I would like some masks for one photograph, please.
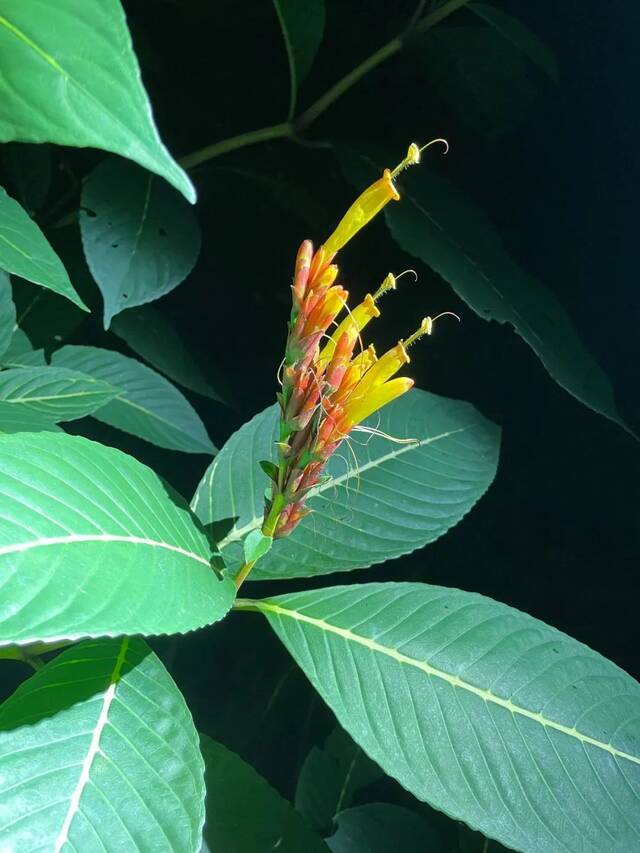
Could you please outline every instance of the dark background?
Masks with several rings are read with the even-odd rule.
[[[640,675],[638,595],[640,445],[616,425],[593,413],[554,383],[529,347],[508,327],[482,322],[439,277],[397,248],[380,217],[340,256],[344,282],[356,298],[378,284],[387,271],[415,267],[421,279],[389,298],[375,333],[378,350],[414,329],[422,316],[449,309],[461,314],[462,324],[442,322],[434,336],[415,349],[410,370],[422,389],[470,401],[503,428],[503,449],[497,477],[488,494],[450,534],[420,552],[372,569],[323,579],[321,584],[412,579],[478,591],[526,611],[585,642],[636,676]],[[532,65],[527,72],[532,94],[515,126],[503,133],[478,132],[434,91],[419,41],[374,71],[304,133],[304,141],[389,146],[401,160],[408,143],[446,135],[452,146],[447,158],[432,148],[422,168],[437,168],[488,212],[510,253],[564,304],[585,344],[611,378],[622,415],[637,431],[640,427],[637,372],[638,356],[637,196],[639,181],[637,86],[640,7],[636,2],[496,0],[496,5],[520,18],[554,50],[560,68],[555,84]],[[322,242],[355,195],[342,177],[333,150],[281,140],[227,154],[193,171],[204,247],[192,276],[158,305],[203,357],[213,375],[222,373],[234,403],[231,410],[195,396],[191,398],[218,445],[247,418],[273,401],[289,311],[289,285],[295,251],[303,237]],[[162,138],[176,157],[232,135],[285,120],[289,93],[287,59],[270,0],[125,0],[124,6]],[[157,645],[188,700],[199,728],[239,751],[288,795],[292,793],[296,772],[310,745],[330,730],[331,718],[259,617],[233,614],[222,626]],[[416,3],[328,0],[325,36],[316,62],[299,95],[302,108],[406,25]],[[189,497],[208,460],[155,449],[117,435],[118,444],[153,466]],[[61,187],[71,172],[79,180],[103,155],[62,149]],[[68,341],[123,347],[100,330],[97,323],[81,328]],[[463,9],[441,26],[477,26],[479,20]],[[305,586],[298,581],[289,585],[248,585],[249,595]],[[92,434],[111,441],[107,428],[90,426]],[[246,171],[269,179],[259,184]],[[73,242],[76,224],[65,238]]]

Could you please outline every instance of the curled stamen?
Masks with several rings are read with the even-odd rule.
[[[453,312],[449,311],[444,311],[437,315],[433,318],[427,317],[426,320],[429,321],[429,329],[428,334],[430,335],[432,333],[433,325],[437,320],[444,316],[451,316],[455,318],[459,322],[461,322],[461,318]]]
[[[386,293],[390,290],[395,290],[397,287],[397,281],[403,276],[408,273],[412,273],[415,277],[415,281],[419,280],[417,274],[413,269],[408,269],[395,276],[390,271],[372,297],[375,303]]]
[[[433,321],[431,317],[424,317],[419,328],[405,340],[401,340],[400,342],[403,346],[405,350],[407,349],[420,338],[425,335],[431,335]]]
[[[420,163],[421,157],[421,153],[427,148],[436,143],[442,143],[445,147],[445,155],[449,150],[449,145],[446,139],[440,138],[435,138],[420,148],[415,142],[410,144],[407,154],[403,160],[391,171],[390,176],[393,181],[400,173],[410,166]]]

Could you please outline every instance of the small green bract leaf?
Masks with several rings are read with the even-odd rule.
[[[255,562],[265,555],[271,549],[273,542],[273,538],[269,536],[265,536],[260,530],[252,530],[246,537],[243,543],[244,557],[246,563]]]

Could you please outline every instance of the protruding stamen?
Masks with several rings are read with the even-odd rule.
[[[372,297],[375,303],[386,293],[390,290],[395,290],[397,287],[397,281],[404,275],[408,273],[412,273],[417,281],[418,277],[416,271],[409,269],[404,271],[396,276],[395,276],[390,271]]]
[[[400,341],[406,349],[408,348],[420,338],[425,335],[431,335],[433,321],[431,317],[424,317],[419,328],[405,340]]]
[[[449,147],[447,140],[441,138],[437,138],[420,147],[415,143],[411,143],[406,156],[391,172],[391,180],[395,179],[400,173],[410,166],[420,163],[422,151],[434,144],[441,143],[445,145],[445,154],[448,153]]]

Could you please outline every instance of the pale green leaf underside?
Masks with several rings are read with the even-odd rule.
[[[373,584],[315,590],[237,605],[262,612],[345,728],[379,765],[419,798],[509,846],[526,851],[591,851],[636,849],[640,843],[640,686],[619,668],[585,646],[529,616],[478,594],[419,584]]]
[[[164,177],[191,201],[195,201],[195,191],[188,177],[172,158],[160,140],[141,78],[120,0],[83,0],[79,7],[77,0],[31,0],[27,3],[0,0],[0,141],[52,142],[61,145],[101,148],[123,156]]]
[[[193,268],[200,250],[200,229],[192,209],[175,190],[144,169],[118,158],[106,158],[89,176],[82,190],[80,225],[85,258],[104,299],[104,327],[108,328],[113,317],[125,309],[147,303],[159,298],[179,285]]]
[[[201,750],[205,762],[206,802],[207,808],[204,839],[212,853],[269,853],[328,853],[328,847],[313,831],[304,818],[248,764],[237,755],[205,735],[201,735]]]
[[[207,537],[180,498],[154,472],[124,453],[77,436],[42,433],[3,436],[0,458],[0,645],[105,635],[174,633],[194,630],[219,620],[231,606],[235,591],[231,579],[219,580],[209,565],[210,551]]]
[[[184,699],[160,661],[140,638],[122,638],[115,640],[88,641],[65,651],[30,678],[0,708],[0,849],[10,851],[149,851],[196,853],[199,849],[205,796],[202,759],[199,752],[198,736]]]
[[[499,449],[499,430],[468,404],[450,400],[414,389],[365,422],[396,438],[414,438],[417,442],[398,444],[388,439],[356,432],[330,462],[326,471],[333,478],[318,488],[308,504],[313,511],[286,540],[276,540],[270,552],[258,562],[250,578],[269,579],[314,575],[369,566],[408,553],[438,538],[459,521],[485,492],[495,476]],[[242,558],[241,539],[260,526],[267,479],[258,465],[259,460],[274,458],[277,425],[277,407],[272,407],[258,415],[231,437],[205,474],[191,504],[203,523],[233,521],[233,525],[219,543],[228,565],[235,567]]]
[[[45,367],[15,367],[0,372],[0,400],[24,412],[31,412],[49,419],[53,422],[70,421],[90,414],[111,400],[118,394],[118,390],[107,383],[87,375],[63,368]]]
[[[609,380],[580,340],[566,311],[550,292],[524,270],[509,256],[498,234],[486,214],[452,184],[425,165],[404,177],[400,203],[391,204],[385,213],[390,232],[401,248],[427,264],[447,281],[461,298],[483,319],[511,324],[538,356],[551,376],[566,390],[595,411],[625,427],[617,408]],[[359,186],[365,186],[381,172],[384,163],[361,157],[343,148],[341,152],[341,163],[349,180]]]
[[[165,448],[194,453],[214,454],[215,449],[200,418],[187,400],[170,382],[150,368],[133,359],[112,351],[94,347],[68,345],[54,352],[51,359],[53,365],[76,370],[108,383],[119,390],[118,396],[94,414],[97,419]]]
[[[72,286],[65,268],[40,229],[20,205],[0,187],[0,268],[53,291],[67,298],[84,310],[88,310]],[[2,74],[0,73],[0,115],[2,108]],[[2,56],[2,40],[0,36],[0,57]],[[0,71],[3,64],[0,58]],[[0,0],[0,11],[2,8],[2,0]],[[0,16],[0,34],[2,29]]]

